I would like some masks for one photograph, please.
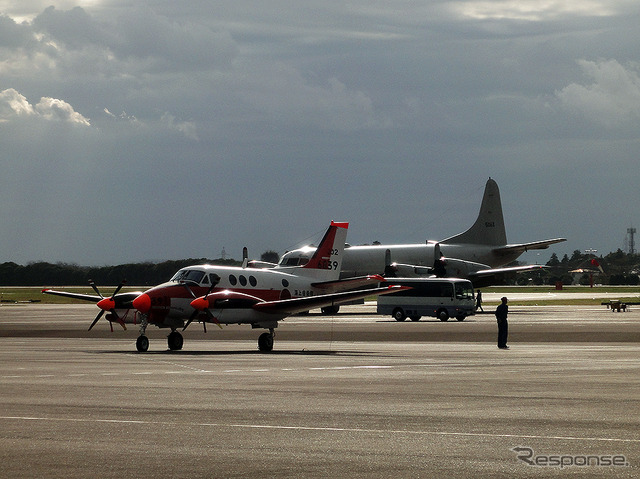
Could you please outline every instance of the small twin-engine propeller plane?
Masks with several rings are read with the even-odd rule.
[[[319,246],[309,261],[303,266],[257,269],[208,265],[190,266],[179,270],[169,281],[142,292],[118,293],[124,284],[119,285],[112,296],[105,298],[91,281],[91,285],[99,296],[79,294],[45,289],[44,293],[95,302],[101,310],[89,327],[89,331],[107,311],[105,318],[111,323],[116,322],[126,329],[126,323],[140,324],[140,333],[136,345],[138,352],[148,351],[149,341],[145,333],[148,325],[171,329],[168,339],[169,350],[182,350],[183,338],[178,329],[184,330],[194,321],[202,322],[206,333],[206,323],[225,324],[249,324],[254,328],[269,329],[258,338],[259,349],[264,352],[272,351],[274,333],[279,321],[290,315],[316,308],[329,307],[368,296],[393,293],[406,288],[397,286],[371,287],[386,280],[377,274],[339,280],[348,223],[331,222]],[[369,289],[353,290],[368,285]]]

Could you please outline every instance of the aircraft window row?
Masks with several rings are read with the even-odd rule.
[[[242,275],[238,276],[240,277],[238,278],[233,274],[229,276],[229,281],[232,286],[236,286],[239,282],[241,286],[245,286],[249,284],[253,287],[257,286],[257,279],[253,276],[249,276],[248,281],[246,276]]]

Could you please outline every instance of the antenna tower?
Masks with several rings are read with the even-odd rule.
[[[631,254],[635,254],[635,247],[634,236],[636,232],[636,228],[627,228],[627,232],[629,236],[629,253]]]

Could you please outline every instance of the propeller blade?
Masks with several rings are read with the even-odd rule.
[[[187,283],[181,281],[180,283],[191,295],[195,300],[197,297],[193,291],[191,289]]]
[[[105,312],[105,310],[101,310],[98,314],[94,320],[91,324],[88,330],[90,331],[95,325]]]
[[[209,309],[205,309],[205,312],[211,321],[215,323],[220,329],[224,329],[223,328],[221,324],[215,316],[213,316],[213,315]],[[206,323],[202,323],[205,325],[205,333],[206,331]]]
[[[93,280],[89,280],[89,283],[90,285],[97,294],[102,298],[104,298],[104,297],[100,292],[95,283]]]
[[[182,332],[183,331],[186,330],[186,329],[200,312],[200,311],[196,309],[192,314],[183,328]]]
[[[113,297],[117,295],[118,293],[126,283],[126,280],[122,280],[122,281],[118,286],[114,292],[111,297],[113,300]]]

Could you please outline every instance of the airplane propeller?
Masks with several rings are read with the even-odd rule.
[[[194,320],[199,313],[204,312],[211,321],[217,324],[220,329],[222,329],[222,326],[218,320],[213,315],[209,309],[210,305],[209,301],[207,297],[210,292],[210,290],[204,297],[194,298],[190,305],[194,308],[194,311],[185,325],[183,331],[188,327],[190,323]],[[206,334],[206,322],[203,322],[204,331]]]
[[[126,283],[126,279],[122,281],[111,296],[112,297],[104,297],[101,293],[93,280],[90,280],[89,283],[92,288],[102,299],[96,304],[101,310],[91,324],[88,330],[91,330],[102,316],[108,311],[112,313],[116,317],[119,324],[126,330],[126,326],[123,320],[119,318],[115,309],[116,305],[115,301],[115,297]],[[114,330],[110,321],[111,329]]]
[[[222,327],[216,318],[212,314],[209,310],[208,302],[206,298],[213,290],[220,280],[220,277],[212,277],[212,283],[210,287],[204,296],[199,298],[198,298],[186,282],[180,282],[195,300],[191,304],[193,307],[193,303],[197,301],[206,301],[206,305],[202,308],[195,308],[194,306],[194,311],[183,328],[183,332],[203,309],[211,321],[215,322],[222,330]],[[203,321],[203,328],[205,333],[207,332],[206,327],[206,322]]]

